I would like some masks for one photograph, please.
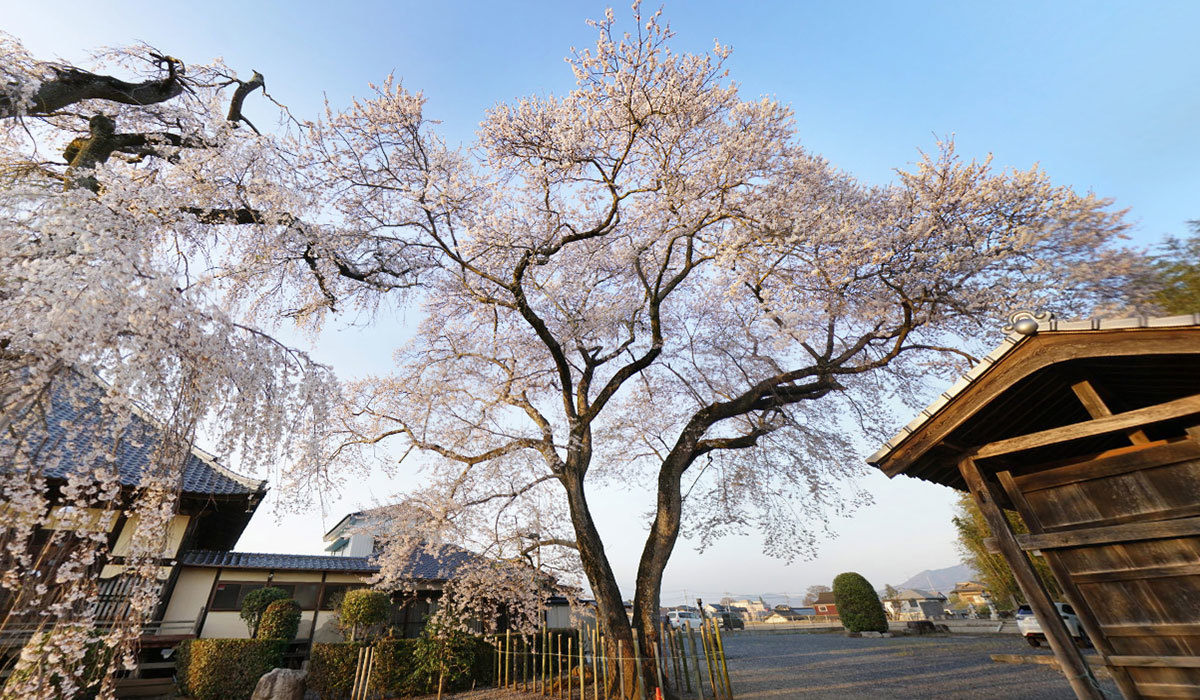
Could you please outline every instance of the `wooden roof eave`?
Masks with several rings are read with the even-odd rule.
[[[868,461],[890,477],[905,473],[933,448],[944,445],[959,453],[979,446],[972,445],[952,445],[947,440],[950,434],[1017,382],[1047,367],[1072,360],[1103,357],[1200,353],[1196,335],[1200,328],[1190,327],[1134,328],[1106,330],[1055,331],[1039,333],[1019,340],[964,388],[925,418],[919,425],[910,425],[908,433],[898,442],[873,455]],[[936,475],[957,476],[957,467],[954,461],[918,476],[941,483],[946,483]]]

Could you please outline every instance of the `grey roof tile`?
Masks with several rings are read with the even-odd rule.
[[[379,567],[371,557],[232,552],[194,550],[185,553],[180,559],[183,564],[193,566],[250,569],[264,569],[310,571],[332,571],[369,574],[378,573]],[[445,580],[454,578],[460,568],[478,556],[468,551],[452,547],[443,547],[436,556],[422,550],[414,553],[405,571],[406,578],[413,580]]]
[[[52,391],[43,428],[53,462],[44,467],[43,473],[48,477],[61,479],[73,472],[80,472],[96,467],[109,468],[101,459],[92,465],[81,464],[88,454],[93,454],[97,445],[88,435],[104,436],[108,433],[97,424],[105,418],[97,406],[103,397],[102,389],[96,385],[95,402],[72,402],[61,386]],[[204,495],[242,495],[266,492],[266,482],[240,475],[218,463],[215,457],[194,446],[185,463],[182,476],[182,492]],[[122,485],[134,487],[139,485],[151,461],[159,440],[158,429],[151,417],[135,413],[116,445],[115,462]],[[75,389],[86,388],[91,379],[79,375]],[[95,428],[89,434],[89,426]]]

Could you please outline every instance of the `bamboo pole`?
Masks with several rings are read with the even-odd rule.
[[[623,655],[624,653],[623,640],[617,640],[617,664],[619,688],[617,697],[621,700],[626,700],[624,679],[624,660]]]
[[[510,630],[506,629],[505,634],[504,653],[503,657],[504,663],[504,667],[503,684],[506,689],[509,685],[509,653],[511,641],[511,635]]]
[[[499,689],[500,685],[500,666],[499,643],[498,639],[493,643],[494,657],[494,665],[495,679],[494,686]]]
[[[566,699],[571,700],[573,697],[573,674],[571,666],[572,664],[572,648],[573,638],[569,635],[567,638],[567,652],[566,656],[567,666],[567,682]]]
[[[675,629],[674,632],[677,651],[679,655],[679,660],[682,665],[682,675],[686,685],[686,690],[689,695],[692,693],[691,680],[687,663],[688,661],[686,646],[682,630]]]
[[[716,700],[720,700],[723,694],[715,674],[713,655],[711,647],[711,633],[707,628],[707,624],[702,624],[700,630],[701,639],[705,656],[706,666],[710,682],[710,686],[713,695]]]
[[[642,659],[642,653],[636,632],[633,637],[633,646],[637,685],[640,700],[647,700],[647,696],[644,678]]]
[[[600,672],[600,651],[599,640],[600,638],[598,625],[592,627],[592,658],[593,680],[593,700],[599,700],[601,679]]]
[[[602,664],[603,668],[603,682],[604,700],[611,700],[610,695],[610,682],[609,675],[610,665],[607,644],[605,637],[602,633],[599,635],[601,647],[603,650]]]
[[[694,628],[690,624],[687,626],[688,632],[687,637],[691,643],[691,649],[693,657],[694,670],[697,682],[696,687],[697,693],[700,700],[704,700],[704,693],[702,681],[702,676],[699,663],[700,651],[699,646],[697,642]]]
[[[578,655],[580,679],[580,700],[587,700],[586,695],[586,679],[584,653],[584,636],[582,628],[577,629],[579,641],[578,650]]]
[[[727,698],[732,700],[733,696],[728,670],[722,635],[719,627],[714,618],[714,637],[716,642],[720,669],[723,680]]]
[[[661,646],[660,641],[656,640],[653,643],[653,647],[657,684],[657,689],[661,692],[664,686],[663,681]]]

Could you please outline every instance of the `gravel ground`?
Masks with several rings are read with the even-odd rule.
[[[993,698],[1071,700],[1075,697],[1064,677],[1054,668],[1029,664],[1002,664],[991,661],[990,653],[1036,654],[1021,638],[1012,635],[976,636],[899,637],[888,639],[847,638],[841,634],[733,634],[725,635],[728,668],[736,699],[753,700],[761,698],[850,699],[909,698],[925,700],[948,698],[989,699]],[[1106,694],[1114,698],[1121,697],[1111,679],[1099,681]]]

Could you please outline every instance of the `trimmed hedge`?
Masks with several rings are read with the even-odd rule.
[[[182,641],[176,653],[176,675],[181,693],[197,700],[249,700],[259,679],[280,664],[289,642],[278,640],[235,639],[195,639]]]
[[[302,613],[299,604],[291,599],[273,601],[263,613],[259,623],[256,638],[266,640],[281,640],[290,642],[296,638]]]
[[[306,684],[308,689],[315,691],[322,700],[341,700],[349,696],[353,686],[358,651],[366,645],[362,643],[350,642],[348,643],[313,643],[311,650]]]
[[[847,572],[838,575],[833,582],[833,592],[839,616],[844,626],[849,632],[856,633],[867,631],[888,632],[888,624],[882,603],[869,582],[858,573]]]
[[[370,689],[371,694],[387,697],[419,695],[436,691],[437,676],[419,671],[416,655],[419,639],[385,639],[374,643],[375,657]],[[322,700],[343,700],[349,697],[353,684],[359,650],[369,645],[359,642],[341,643],[317,643],[313,645],[310,657],[307,687],[315,691]],[[472,637],[467,645],[471,658],[471,673],[457,684],[458,688],[470,687],[472,679],[480,685],[491,683],[493,646],[481,638]],[[447,682],[446,690],[452,686]]]

